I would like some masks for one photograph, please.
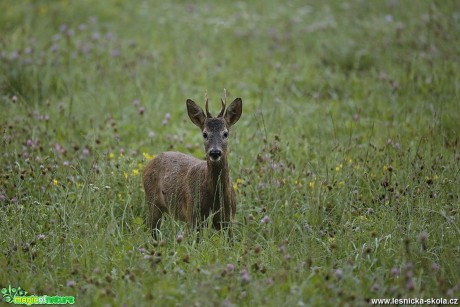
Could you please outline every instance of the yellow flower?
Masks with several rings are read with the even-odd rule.
[[[238,191],[238,185],[236,183],[232,185],[234,186],[233,187],[234,191]]]
[[[237,185],[238,184],[243,184],[244,182],[245,181],[239,178],[236,180]]]
[[[54,186],[57,186],[59,183],[57,179],[53,179],[53,182]]]
[[[114,159],[115,158],[115,154],[112,152],[110,152],[109,155],[109,159]]]
[[[386,164],[385,166],[384,164],[383,169],[384,172],[388,170],[388,166]]]
[[[155,156],[154,154],[151,155],[145,152],[143,152],[143,155],[146,160],[152,160],[156,157]]]
[[[315,181],[310,181],[309,186],[309,187],[313,189],[315,186]]]
[[[48,9],[46,6],[40,6],[39,9],[39,14],[40,14],[42,15],[47,13]]]
[[[345,185],[345,182],[343,181],[341,181],[337,184],[342,187]]]
[[[342,164],[338,164],[340,165],[337,165],[335,169],[336,171],[337,172],[338,172],[342,169],[343,165]]]
[[[362,215],[361,215],[357,217],[359,218],[358,219],[364,222],[368,221],[368,218]]]
[[[133,169],[132,172],[132,176],[138,176],[139,174],[139,169]]]
[[[127,179],[128,179],[128,173],[127,172],[123,172],[124,178]]]

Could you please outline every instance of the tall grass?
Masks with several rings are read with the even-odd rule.
[[[36,295],[74,295],[78,305],[280,305],[365,304],[373,298],[459,298],[460,234],[459,73],[460,10],[454,1],[412,3],[407,1],[305,3],[301,1],[204,2],[195,3],[150,1],[25,1],[1,3],[0,103],[2,139],[0,189],[0,288],[14,285]],[[231,133],[229,160],[238,202],[234,226],[235,242],[229,242],[223,234],[206,228],[198,244],[183,223],[165,218],[160,241],[154,241],[145,224],[146,211],[141,180],[143,168],[152,156],[168,149],[204,157],[200,134],[186,116],[185,98],[200,100],[208,89],[211,109],[216,109],[224,86],[232,97],[243,97],[243,116]]]

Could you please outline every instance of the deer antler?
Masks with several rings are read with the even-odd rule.
[[[225,110],[226,106],[227,94],[225,87],[224,89],[224,97],[222,98],[221,99],[222,108],[218,116],[219,117],[223,117]]]
[[[207,89],[205,92],[205,106],[207,118],[212,118],[212,116],[210,112],[209,113],[208,104],[208,98]]]

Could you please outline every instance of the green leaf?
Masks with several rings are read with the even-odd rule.
[[[4,296],[7,292],[7,289],[6,288],[2,288],[1,292]]]

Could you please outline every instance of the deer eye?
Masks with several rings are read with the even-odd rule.
[[[208,138],[208,134],[205,132],[203,132],[203,138],[206,139]]]
[[[224,132],[223,135],[224,140],[225,139],[228,138],[228,132]]]

